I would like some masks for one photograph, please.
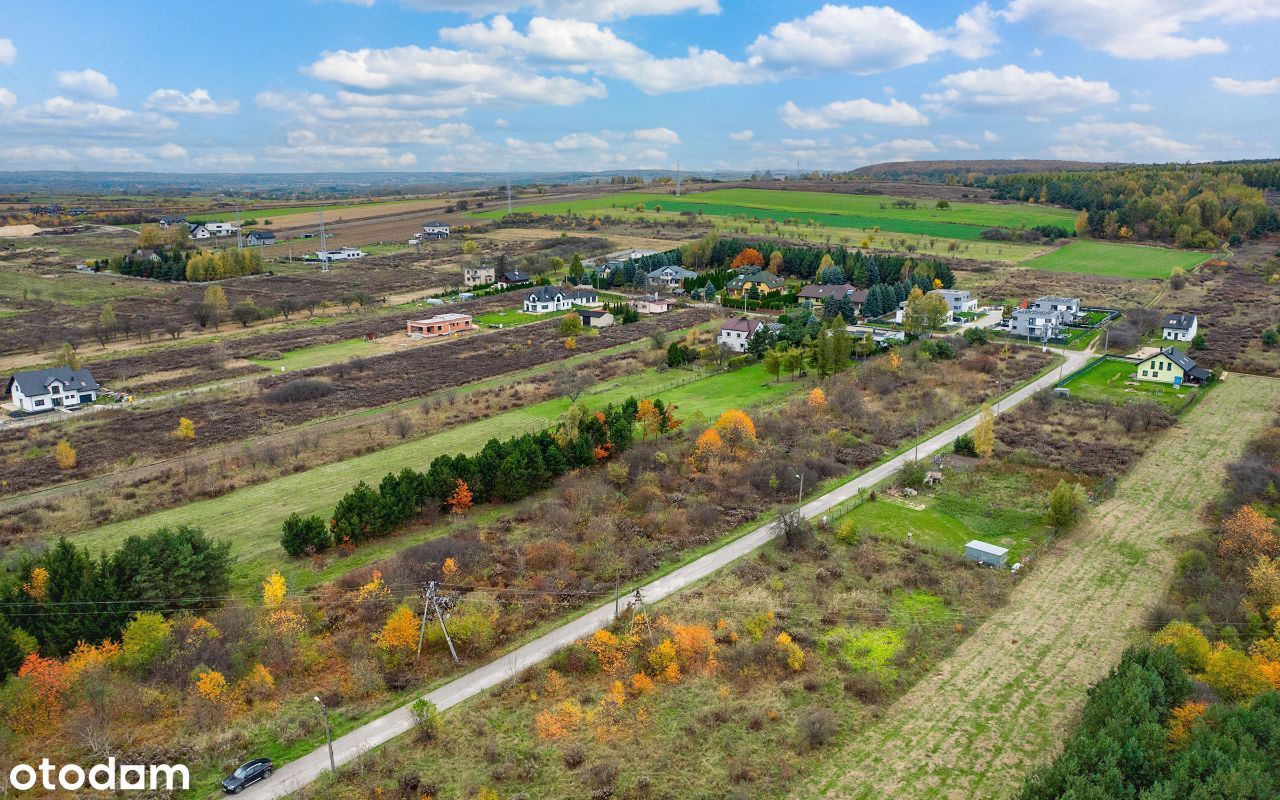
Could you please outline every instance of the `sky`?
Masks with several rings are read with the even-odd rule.
[[[448,171],[672,169],[843,169],[892,160],[1023,158],[1158,162],[1280,157],[1280,0],[987,0],[983,2],[901,2],[879,5],[733,0],[225,0],[176,7],[156,1],[79,2],[0,0],[0,170],[44,169],[179,172]]]

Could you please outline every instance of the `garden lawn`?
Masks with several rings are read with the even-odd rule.
[[[479,315],[474,318],[475,323],[486,325],[506,327],[512,327],[564,316],[574,312],[566,311],[556,311],[541,313],[526,313],[520,308],[512,308],[501,311],[491,312]]]
[[[1070,390],[1071,396],[1092,402],[1105,402],[1119,404],[1134,401],[1143,401],[1159,403],[1172,410],[1180,408],[1193,395],[1203,389],[1186,386],[1176,388],[1170,385],[1132,379],[1135,364],[1124,360],[1107,358],[1064,382],[1060,385]]]
[[[1024,263],[1027,268],[1139,279],[1150,278],[1166,279],[1176,266],[1188,271],[1212,257],[1209,253],[1148,246],[1120,244],[1105,242],[1078,240]]]
[[[375,486],[384,475],[407,467],[424,471],[439,454],[477,453],[490,438],[503,439],[552,427],[568,407],[568,398],[557,398],[447,430],[421,439],[238,490],[228,494],[75,534],[73,540],[95,552],[116,548],[129,535],[142,535],[166,526],[189,525],[200,528],[214,538],[232,541],[234,589],[254,586],[275,568],[283,571],[291,587],[305,588],[390,554],[406,546],[439,535],[439,527],[420,529],[364,544],[350,557],[331,561],[329,570],[316,572],[304,563],[287,558],[279,544],[280,524],[291,513],[328,515],[335,503],[361,479]],[[593,409],[632,398],[656,397],[676,404],[683,419],[696,412],[711,417],[731,407],[743,408],[772,402],[809,385],[803,381],[770,382],[759,364],[698,379],[696,373],[680,370],[663,371],[651,370],[598,384],[580,399]],[[473,515],[493,511],[495,506],[482,506]]]

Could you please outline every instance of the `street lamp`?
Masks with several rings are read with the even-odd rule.
[[[318,695],[312,698],[319,704],[322,709],[327,741],[329,758],[332,772],[336,775],[336,763],[333,748],[333,743],[329,718],[329,713],[327,707]]]
[[[799,479],[798,508],[803,505],[803,492],[804,478],[802,474],[796,472],[795,477]]]

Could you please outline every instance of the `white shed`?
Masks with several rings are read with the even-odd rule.
[[[978,540],[972,540],[965,545],[965,557],[990,566],[1002,566],[1006,562],[1008,549]]]

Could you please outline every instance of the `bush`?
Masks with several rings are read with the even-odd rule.
[[[283,359],[283,353],[276,350],[266,350],[256,356],[257,360],[266,360],[270,361]]]
[[[443,728],[442,717],[435,704],[424,698],[420,698],[410,705],[410,711],[413,719],[414,729],[420,741],[431,742],[439,738]]]
[[[900,469],[897,475],[897,481],[899,486],[917,489],[923,486],[927,470],[925,464],[919,461],[906,461]]]
[[[862,536],[861,532],[851,520],[846,520],[838,526],[834,534],[835,539],[843,544],[851,546],[857,545],[861,540]]]
[[[313,378],[304,378],[285,383],[272,388],[262,396],[268,402],[280,405],[291,403],[303,402],[321,398],[333,392],[334,388],[329,382]]]
[[[970,345],[979,345],[988,343],[990,340],[990,334],[984,329],[975,327],[964,330],[963,337]]]
[[[920,352],[936,360],[949,360],[953,358],[955,354],[955,350],[951,343],[944,339],[929,339],[921,343],[920,348]]]
[[[828,744],[836,733],[838,728],[836,716],[832,710],[826,707],[814,706],[802,711],[797,721],[797,732],[804,747],[811,750],[820,748]]]
[[[797,550],[806,549],[813,540],[813,527],[811,522],[805,518],[797,511],[791,511],[780,517],[778,521],[778,525],[784,540],[784,547],[789,550]]]
[[[324,521],[319,515],[312,515],[304,518],[296,512],[289,515],[283,523],[281,545],[288,554],[293,557],[322,552],[331,546],[332,538]]]
[[[953,441],[953,452],[957,455],[977,458],[978,456],[971,434],[962,434]]]

